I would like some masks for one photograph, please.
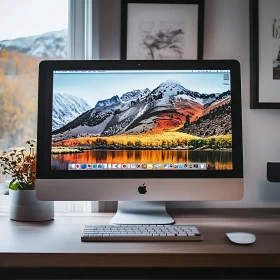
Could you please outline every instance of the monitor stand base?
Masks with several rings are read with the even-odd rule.
[[[144,225],[149,224],[156,225],[173,224],[174,220],[170,217],[166,211],[166,207],[165,202],[158,202],[136,201],[118,201],[118,207],[117,212],[110,222],[112,224],[132,224],[136,225],[140,224]]]

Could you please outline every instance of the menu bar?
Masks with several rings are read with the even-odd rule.
[[[121,73],[147,73],[230,73],[230,70],[140,70],[115,70],[113,71],[107,70],[61,70],[61,71],[57,70],[52,73],[59,74],[93,74],[91,73],[99,74],[110,73],[108,74]]]

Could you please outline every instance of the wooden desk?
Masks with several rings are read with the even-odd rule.
[[[280,210],[265,209],[254,210],[242,209],[220,209],[204,210],[188,210],[189,214],[178,212],[171,214],[178,224],[196,224],[205,239],[201,242],[132,242],[84,243],[79,240],[85,224],[108,224],[113,214],[58,214],[54,221],[37,223],[27,223],[10,221],[8,215],[0,214],[0,272],[18,273],[18,277],[29,271],[33,273],[37,271],[40,275],[44,271],[73,271],[93,271],[101,273],[95,275],[113,277],[115,272],[134,271],[130,278],[142,275],[145,278],[151,278],[151,274],[145,276],[146,271],[168,271],[191,269],[196,272],[202,272],[201,267],[205,271],[221,269],[233,271],[238,268],[250,269],[254,268],[271,269],[280,270]],[[257,238],[256,243],[249,245],[237,245],[230,242],[225,235],[225,232],[244,231],[254,233]],[[258,269],[254,269],[255,277],[261,275]],[[264,272],[265,278],[272,276]]]

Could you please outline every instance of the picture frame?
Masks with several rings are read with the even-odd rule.
[[[122,0],[121,5],[121,60],[176,60],[185,59],[190,60],[203,59],[204,22],[204,0],[154,0],[150,1],[146,0]]]
[[[280,109],[280,30],[280,1],[276,0],[270,0],[268,6],[266,0],[250,0],[250,65],[251,79],[250,84],[251,88],[250,101],[250,109]]]

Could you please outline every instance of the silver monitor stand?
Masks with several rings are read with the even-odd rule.
[[[133,201],[118,201],[118,207],[117,212],[110,222],[112,224],[150,224],[154,225],[157,224],[161,225],[166,224],[173,224],[174,220],[167,214],[165,202]]]

